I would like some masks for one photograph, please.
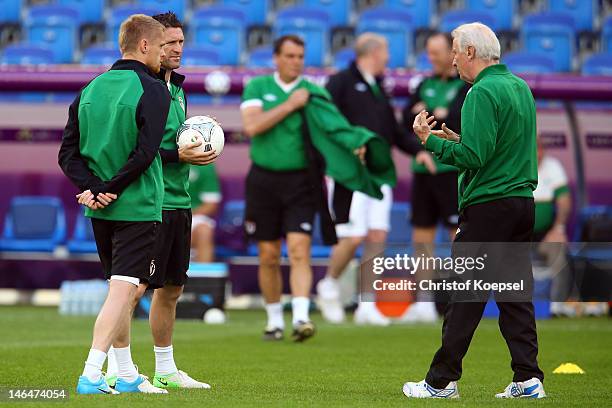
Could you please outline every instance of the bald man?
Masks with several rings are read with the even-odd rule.
[[[417,160],[423,160],[433,166],[433,160],[414,138],[410,138],[401,128],[396,120],[393,108],[383,86],[383,75],[389,59],[388,45],[385,37],[372,33],[364,33],[357,38],[355,45],[356,58],[349,67],[330,77],[327,86],[334,103],[351,124],[365,127],[399,148],[405,153],[416,156]],[[359,192],[350,193],[342,186],[329,184],[329,190],[334,196],[334,202],[339,203],[338,197],[348,195],[350,203],[346,207],[345,215],[335,207],[336,223],[336,230],[339,242],[333,249],[326,277],[317,286],[319,301],[323,316],[328,322],[339,323],[345,320],[345,315],[339,297],[339,290],[337,281],[361,244],[365,242],[364,259],[369,259],[368,255],[372,254],[384,245],[390,226],[390,212],[393,200],[391,186],[385,185],[382,189],[384,196],[381,201]],[[391,322],[377,310],[375,305],[373,295],[369,293],[362,293],[359,305],[355,314],[355,323],[362,324],[387,325]]]

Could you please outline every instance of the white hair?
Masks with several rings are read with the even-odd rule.
[[[489,61],[494,60],[500,60],[501,49],[499,41],[494,32],[487,26],[478,22],[473,23],[463,24],[452,31],[452,37],[458,39],[459,51],[464,52],[468,46],[472,46],[476,51],[476,58]]]
[[[383,46],[387,45],[387,39],[382,35],[375,33],[371,32],[367,32],[358,36],[355,42],[355,46],[354,47],[356,56],[359,57],[370,54],[373,51]]]

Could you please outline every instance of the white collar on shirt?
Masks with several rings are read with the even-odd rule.
[[[274,72],[274,79],[277,84],[285,93],[289,93],[301,80],[302,76],[297,77],[295,80],[290,83],[284,83],[281,79],[278,73],[279,72]]]
[[[362,70],[358,67],[358,69],[362,76],[369,85],[376,83],[376,78],[371,74]]]

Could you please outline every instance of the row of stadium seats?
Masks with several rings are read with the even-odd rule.
[[[465,0],[460,11],[472,12],[475,17],[488,21],[495,30],[507,30],[518,26],[519,9],[517,0]],[[599,2],[588,0],[581,1],[573,0],[551,0],[543,2],[542,11],[566,13],[574,18],[576,30],[593,30],[595,21],[599,14]],[[378,4],[409,14],[414,28],[427,28],[437,16],[439,6],[436,0],[379,0]],[[352,16],[356,12],[354,0],[296,0],[289,3],[303,5],[312,10],[325,11],[329,16],[329,23],[333,26],[343,26],[350,25]],[[72,8],[78,12],[77,19],[80,24],[103,22],[105,11],[109,9],[110,1],[102,0],[57,0],[49,2]],[[274,2],[270,0],[218,0],[212,4],[217,4],[236,7],[245,12],[247,25],[265,24],[273,10]],[[161,10],[173,10],[181,20],[191,19],[190,10],[198,2],[189,0],[133,0],[131,4]],[[18,23],[23,12],[26,0],[0,0],[0,23],[9,22]]]
[[[0,251],[54,252],[57,247],[65,244],[70,253],[96,253],[96,247],[91,222],[84,216],[83,212],[79,212],[71,238],[66,243],[66,222],[64,208],[59,198],[47,196],[22,196],[12,198],[6,217],[3,234],[0,240]],[[396,202],[392,207],[390,224],[392,228],[386,241],[391,244],[405,244],[410,241],[412,232],[408,218],[410,211],[410,203]],[[244,201],[236,200],[225,203],[217,228],[229,234],[242,234],[244,207]],[[585,240],[586,225],[590,220],[603,218],[612,219],[612,206],[584,207],[580,212],[573,240],[579,242]],[[318,219],[313,230],[312,257],[329,257],[331,248],[323,245]],[[257,256],[257,249],[253,245],[242,251],[217,245],[217,257],[241,255]],[[439,233],[436,239],[437,243],[448,242],[444,228],[439,228]],[[283,256],[287,256],[287,249],[283,246]],[[605,256],[612,256],[608,248]]]
[[[5,48],[2,63],[69,63],[75,61],[75,52],[79,47],[79,25],[84,22],[84,13],[75,8],[62,4],[71,1],[85,4],[76,0],[64,0],[58,5],[30,7],[25,23],[27,41]],[[233,5],[221,5],[199,8],[194,11],[187,32],[189,40],[185,55],[198,65],[239,65],[243,60],[247,27],[252,23],[253,14],[247,6],[255,2],[247,0],[235,0],[244,3],[240,8]],[[557,11],[540,13],[526,16],[521,25],[520,36],[524,51],[551,60],[553,72],[564,72],[572,70],[572,62],[576,55],[577,41],[576,33],[584,27],[579,21],[580,14],[577,9],[575,15]],[[413,13],[409,7],[400,8],[398,4],[430,4],[430,2],[401,1],[393,7],[382,6],[368,9],[360,15],[355,27],[355,32],[375,31],[384,35],[389,39],[391,53],[390,68],[405,67],[413,54],[415,29],[428,26],[429,20],[422,22],[424,14]],[[302,36],[307,42],[305,61],[307,66],[324,66],[329,51],[331,27],[336,23],[337,14],[330,14],[324,9],[310,5],[283,8],[276,14],[272,31],[275,36],[292,33]],[[164,9],[155,6],[165,2],[161,1],[150,1],[143,5],[124,5],[112,9],[106,27],[106,38],[112,40],[106,45],[86,49],[79,62],[87,64],[115,59],[119,26],[126,17],[134,13],[154,14]],[[498,28],[496,14],[469,10],[456,10],[442,14],[438,27],[443,31],[448,31],[465,22],[480,21]],[[612,15],[602,23],[601,43],[603,51],[612,53]],[[270,56],[267,52],[259,50],[250,54],[247,66],[257,66],[261,54]],[[336,5],[334,1],[317,0],[315,2]],[[496,4],[512,4],[513,2],[492,2]],[[566,3],[560,0],[551,4]],[[593,2],[571,2],[583,4]]]

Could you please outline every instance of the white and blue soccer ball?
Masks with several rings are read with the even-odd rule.
[[[186,120],[180,127],[177,133],[177,144],[179,148],[197,141],[201,139],[202,143],[198,148],[201,152],[208,152],[214,150],[219,156],[224,149],[224,133],[222,128],[216,120],[208,116],[195,116]]]

